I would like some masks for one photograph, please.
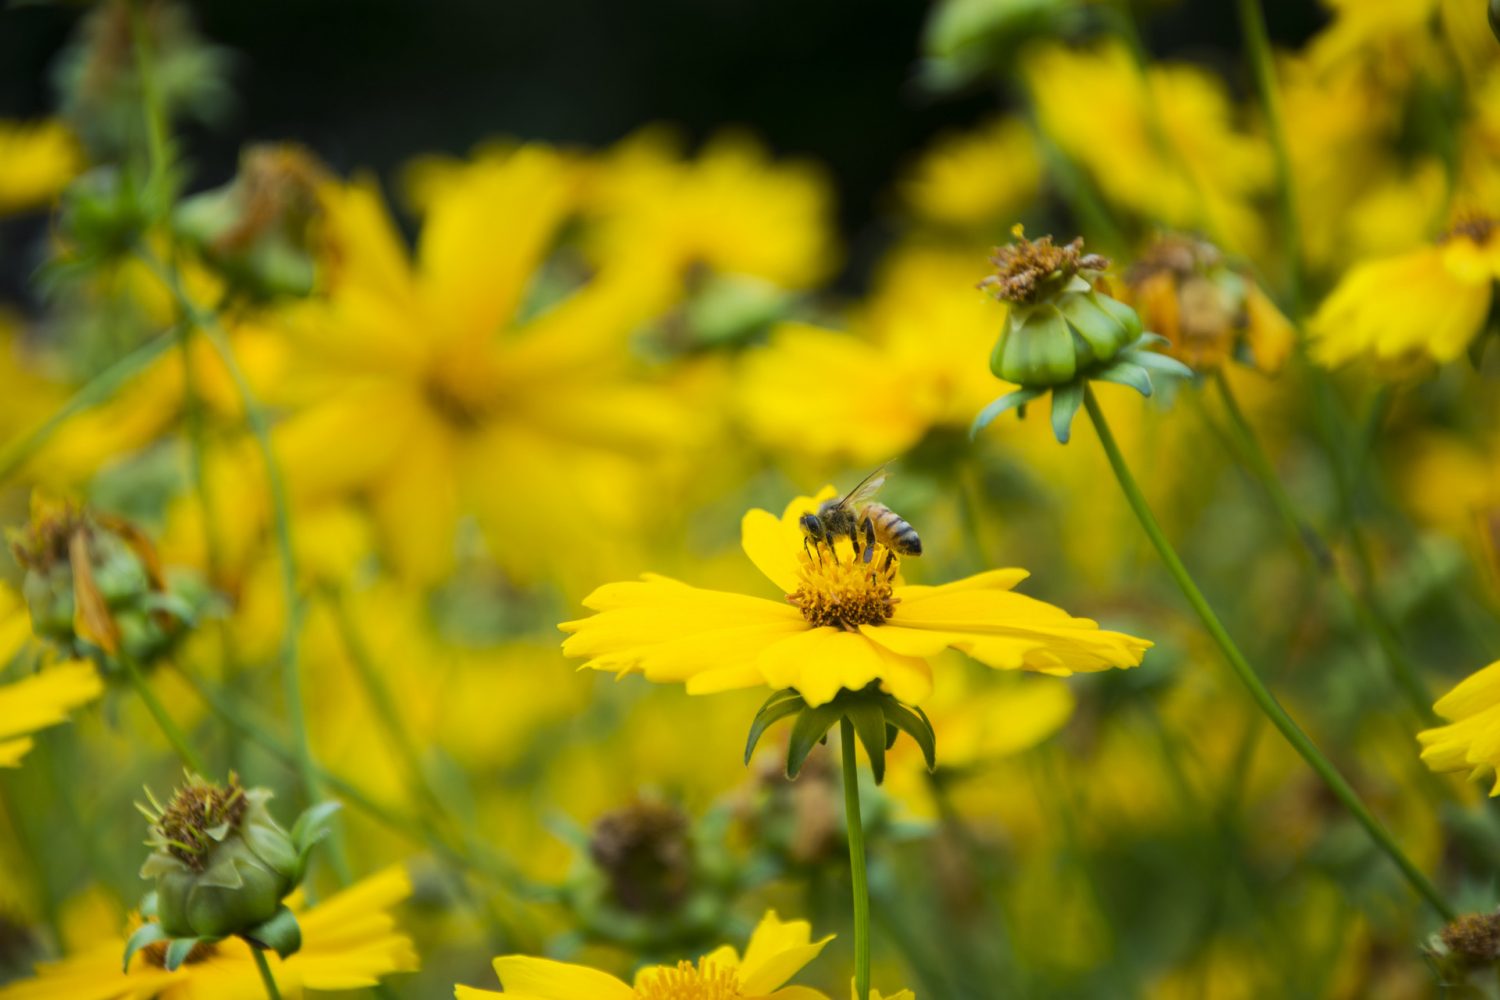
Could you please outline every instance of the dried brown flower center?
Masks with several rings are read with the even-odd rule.
[[[187,782],[176,791],[167,806],[154,817],[152,829],[157,840],[169,853],[197,871],[204,871],[211,848],[220,838],[213,834],[223,828],[236,829],[243,818],[247,805],[243,788],[236,774],[231,772],[227,786],[220,786],[196,776],[190,776]]]
[[[155,968],[164,969],[166,965],[166,954],[169,942],[159,941],[143,947],[140,951],[144,961]],[[202,962],[214,956],[218,952],[215,944],[199,941],[189,952],[183,964],[190,965]]]
[[[82,507],[69,502],[34,518],[25,528],[13,534],[10,540],[12,552],[19,565],[24,569],[45,573],[54,566],[68,562],[70,558],[70,544],[75,534],[83,532],[86,538],[92,533],[94,526]]]
[[[1465,963],[1475,965],[1487,965],[1500,959],[1500,913],[1463,915],[1448,925],[1440,932],[1441,940],[1451,953],[1463,959]]]
[[[1495,231],[1497,221],[1486,216],[1475,215],[1463,218],[1438,240],[1441,244],[1459,238],[1466,239],[1478,245],[1487,243]]]
[[[685,898],[691,885],[692,861],[688,819],[681,811],[661,803],[638,802],[630,806],[604,815],[596,823],[590,845],[590,855],[609,881],[613,897],[620,906],[632,912],[660,912],[672,909]]]
[[[714,963],[701,961],[697,966],[683,960],[677,967],[653,970],[644,976],[634,992],[638,1000],[737,1000],[743,996],[737,974],[734,969],[723,968]]]
[[[1129,269],[1126,276],[1127,283],[1133,287],[1153,276],[1164,273],[1172,275],[1180,281],[1202,273],[1222,263],[1222,255],[1216,247],[1205,241],[1181,234],[1168,234],[1157,238]]]
[[[1103,271],[1110,265],[1108,259],[1096,254],[1083,254],[1083,239],[1079,237],[1064,246],[1055,246],[1050,234],[1032,242],[1026,238],[1018,225],[1013,231],[1018,241],[995,249],[989,259],[996,272],[981,281],[979,287],[990,292],[996,299],[1018,303],[1035,302],[1051,291],[1057,290],[1081,270]]]
[[[808,622],[815,627],[830,626],[852,631],[863,625],[880,625],[890,618],[898,599],[894,597],[894,581],[899,569],[899,560],[883,544],[877,543],[868,563],[859,554],[841,558],[837,551],[821,550],[819,559],[800,554],[800,587],[786,599],[799,608]]]

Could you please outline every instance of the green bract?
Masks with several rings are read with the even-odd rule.
[[[1086,279],[1075,273],[1059,293],[1040,302],[1012,304],[991,357],[991,371],[1004,380],[1023,386],[1052,386],[1069,382],[1087,367],[1109,360],[1143,333],[1139,318],[1131,308],[1095,290]]]

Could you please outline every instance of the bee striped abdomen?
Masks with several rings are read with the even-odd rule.
[[[902,555],[919,556],[923,550],[918,533],[907,521],[883,504],[872,503],[864,508],[863,515],[871,520],[877,540],[890,549]]]

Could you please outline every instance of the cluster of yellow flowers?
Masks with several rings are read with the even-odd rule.
[[[1256,0],[1243,2],[1242,88],[1202,64],[1152,57],[1113,5],[939,3],[928,40],[934,79],[980,74],[1013,84],[1014,107],[933,140],[893,177],[878,261],[846,282],[831,176],[729,127],[696,146],[651,125],[600,151],[505,139],[461,157],[416,156],[395,177],[341,176],[297,145],[252,146],[221,186],[189,195],[177,125],[216,83],[216,58],[177,5],[108,0],[82,19],[57,119],[0,122],[0,217],[42,218],[36,298],[0,304],[0,505],[14,558],[0,577],[0,1000],[200,1000],[341,992],[546,1000],[829,1000],[899,1000],[1007,995],[1411,996],[1495,972],[1500,924],[1493,911],[1492,810],[1454,771],[1492,781],[1500,764],[1500,661],[1461,679],[1500,648],[1500,404],[1495,287],[1500,278],[1500,48],[1478,3],[1342,0],[1299,51],[1272,51]],[[167,803],[146,792],[147,854],[131,800],[186,770]]]

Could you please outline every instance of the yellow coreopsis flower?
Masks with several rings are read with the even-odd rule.
[[[1240,252],[1254,252],[1261,240],[1261,224],[1253,200],[1270,184],[1273,172],[1271,153],[1261,140],[1235,127],[1233,107],[1220,79],[1193,66],[1163,63],[1140,69],[1122,43],[1109,43],[1082,50],[1053,46],[1031,53],[1023,68],[1041,128],[1071,157],[1081,163],[1110,200],[1159,223],[1179,228],[1204,230],[1219,243]]]
[[[103,692],[103,683],[92,663],[81,660],[71,660],[49,666],[36,673],[0,685],[0,768],[19,766],[21,760],[33,746],[32,733],[66,722],[70,711],[96,699]],[[32,637],[30,618],[25,606],[9,586],[0,583],[0,664],[11,662]]]
[[[830,272],[835,262],[832,228],[832,198],[828,183],[819,170],[806,162],[775,162],[758,142],[743,133],[727,132],[709,141],[695,159],[685,159],[669,132],[649,128],[625,140],[603,160],[591,182],[587,210],[597,225],[588,241],[599,261],[627,261],[639,281],[660,281],[675,287],[695,265],[712,271],[754,277],[788,289],[808,288]]]
[[[684,960],[673,966],[649,966],[636,973],[632,986],[607,973],[587,967],[527,956],[506,956],[494,959],[495,970],[505,988],[504,993],[456,985],[456,1000],[481,1000],[488,997],[506,997],[515,1000],[828,1000],[825,994],[807,987],[783,985],[819,954],[832,936],[813,942],[810,924],[804,921],[782,922],[774,912],[768,912],[754,931],[743,956],[727,944],[700,958],[696,964]]]
[[[306,991],[345,991],[371,987],[390,974],[416,970],[419,961],[411,940],[398,929],[390,910],[410,895],[412,883],[404,869],[396,866],[376,874],[306,910],[290,899],[302,932],[302,949],[284,961],[267,954],[279,989],[287,1000],[302,997]],[[201,945],[176,972],[166,972],[158,945],[141,950],[123,972],[119,961],[126,942],[122,937],[102,942],[60,961],[39,966],[34,977],[0,988],[0,1000],[262,1000],[266,992],[248,945],[239,938],[227,938],[213,945]]]
[[[1485,217],[1474,217],[1457,225],[1437,241],[1397,256],[1368,261],[1353,268],[1326,299],[1308,324],[1314,359],[1333,367],[1364,355],[1396,367],[1426,361],[1442,364],[1458,358],[1483,328],[1490,309],[1495,281],[1500,278],[1500,225]]]
[[[329,293],[291,324],[304,362],[288,390],[307,405],[278,429],[278,444],[293,492],[302,498],[358,494],[368,499],[385,549],[396,567],[413,580],[432,582],[452,566],[456,525],[464,513],[476,514],[496,557],[513,575],[532,578],[560,565],[590,564],[631,543],[644,512],[655,508],[650,464],[668,454],[680,456],[704,422],[689,417],[682,402],[638,377],[626,336],[661,304],[661,293],[608,268],[550,308],[529,316],[524,303],[532,280],[577,204],[578,178],[573,161],[547,148],[527,146],[450,171],[429,199],[416,259],[411,260],[373,187],[362,183],[328,191],[325,223],[333,250]]]
[[[84,164],[76,138],[66,126],[55,120],[27,123],[0,120],[0,216],[47,205],[79,172]]]
[[[828,703],[842,690],[858,691],[873,683],[904,703],[924,700],[932,688],[931,658],[951,647],[997,669],[1027,669],[1057,675],[1138,665],[1151,642],[1100,627],[1012,589],[1029,574],[1019,569],[997,569],[940,586],[909,586],[900,575],[900,560],[877,541],[862,559],[844,538],[815,555],[808,549],[799,518],[838,494],[830,486],[816,495],[795,498],[779,518],[766,510],[751,510],[742,520],[742,545],[749,558],[785,597],[784,601],[703,589],[659,576],[601,586],[583,602],[596,614],[563,624],[566,655],[589,657],[584,666],[621,674],[638,671],[654,682],[683,682],[691,695],[764,685],[796,689],[809,707]]]
[[[1419,732],[1418,738],[1423,747],[1421,758],[1432,770],[1441,772],[1469,770],[1475,780],[1494,774],[1500,764],[1500,661],[1496,661],[1462,681],[1434,704],[1434,710],[1440,717],[1450,720],[1449,724]],[[1500,774],[1489,793],[1493,796],[1500,795]]]
[[[949,226],[972,227],[1012,220],[1034,199],[1042,181],[1042,162],[1033,134],[1022,121],[1007,117],[994,120],[973,131],[940,136],[917,161],[899,186],[904,203],[917,218]]]

